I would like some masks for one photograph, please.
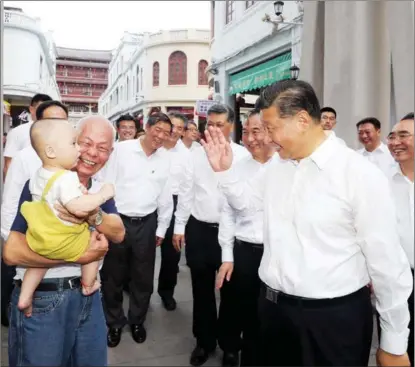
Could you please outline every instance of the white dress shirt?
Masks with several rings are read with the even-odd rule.
[[[204,148],[201,146],[192,152],[192,158],[185,172],[187,184],[179,194],[177,209],[175,213],[175,223],[174,234],[184,234],[186,224],[191,213],[197,220],[209,223],[219,223],[221,210],[226,200],[220,192],[218,188],[218,180],[208,161]],[[236,162],[249,154],[245,148],[233,142],[230,143]]]
[[[187,184],[185,181],[190,179],[186,172],[187,167],[190,163],[191,155],[190,150],[183,144],[181,140],[178,140],[176,144],[173,148],[169,149],[163,148],[165,147],[160,148],[160,152],[164,152],[170,160],[170,188],[173,195],[178,195],[182,186]]]
[[[6,241],[9,235],[10,230],[16,215],[21,194],[25,184],[36,172],[41,167],[42,162],[33,148],[29,145],[17,153],[12,160],[7,173],[4,184],[1,211],[1,236]]]
[[[395,165],[395,161],[392,156],[388,148],[385,144],[381,142],[379,146],[372,152],[368,152],[365,148],[358,150],[358,152],[368,159],[372,163],[376,165],[383,173],[390,177],[392,171]]]
[[[412,269],[414,268],[414,182],[410,181],[406,176],[404,176],[400,168],[399,164],[396,164],[391,179],[391,185],[393,198],[395,203],[399,235],[400,236],[401,244],[408,258]]]
[[[131,217],[143,217],[157,210],[158,216],[158,226],[156,235],[163,238],[169,225],[173,211],[173,201],[169,183],[170,160],[164,152],[158,150],[148,157],[141,146],[141,139],[130,140],[119,142],[114,148],[114,150],[103,170],[101,176],[104,182],[113,183],[115,187],[116,193],[115,199],[117,204],[118,213]]]
[[[232,169],[218,174],[221,188],[232,207],[239,211],[264,208],[264,252],[258,274],[263,282],[273,289],[292,295],[309,298],[333,298],[351,294],[372,282],[377,300],[376,305],[381,318],[382,333],[380,347],[387,352],[400,355],[406,352],[407,347],[409,316],[407,301],[412,291],[412,276],[407,258],[400,244],[396,223],[394,206],[387,177],[380,171],[354,151],[340,144],[333,136],[329,136],[311,156],[298,162],[273,158],[264,176],[246,184],[238,182]]]
[[[347,146],[347,145],[344,140],[338,137],[333,130],[324,130],[324,131],[326,135],[326,136],[330,136],[331,135],[335,137],[338,141],[341,144],[345,146]]]
[[[30,138],[30,129],[34,121],[30,120],[28,122],[20,125],[14,128],[9,131],[7,138],[6,144],[4,150],[4,156],[12,158],[15,157],[18,152],[31,145]]]
[[[220,215],[220,217],[218,238],[222,251],[222,262],[233,262],[233,250],[235,237],[239,240],[256,244],[263,244],[263,210],[256,210],[236,211],[226,201]],[[254,179],[258,175],[263,175],[272,158],[265,163],[261,163],[257,161],[250,155],[235,163],[235,173],[238,177],[238,180],[244,182]]]

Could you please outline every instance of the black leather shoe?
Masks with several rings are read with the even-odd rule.
[[[145,342],[147,334],[146,333],[146,329],[141,325],[131,325],[131,331],[133,340],[137,343],[141,343]]]
[[[118,343],[119,345],[121,339],[122,329],[120,328],[116,328],[110,327],[107,334],[107,343],[108,347],[112,348],[118,346]]]
[[[190,358],[190,364],[193,366],[200,366],[204,364],[209,358],[210,354],[214,351],[208,351],[200,346],[196,346],[196,347],[193,351]]]
[[[239,355],[238,353],[228,352],[224,352],[222,362],[222,366],[227,367],[232,367],[239,366]]]
[[[161,297],[163,305],[166,310],[171,311],[175,310],[177,306],[177,304],[174,298],[172,297]]]

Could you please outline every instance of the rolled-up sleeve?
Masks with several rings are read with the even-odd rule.
[[[366,259],[368,270],[373,286],[376,299],[376,308],[380,315],[381,337],[380,348],[389,353],[399,355],[406,353],[408,341],[410,316],[408,306],[408,300],[413,288],[413,281],[409,263],[403,249],[400,245],[395,210],[392,198],[392,193],[386,176],[376,167],[367,167],[367,171],[358,176],[353,195],[353,206],[355,210],[355,225],[357,238],[362,251]]]

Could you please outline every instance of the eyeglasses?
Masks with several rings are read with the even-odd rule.
[[[402,141],[407,139],[412,136],[414,135],[407,132],[398,132],[396,133],[390,133],[387,137],[387,141],[389,142],[393,142],[397,140]]]

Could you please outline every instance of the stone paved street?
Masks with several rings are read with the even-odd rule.
[[[189,270],[182,259],[180,268],[179,281],[176,293],[176,299],[178,303],[178,307],[176,311],[168,312],[162,307],[160,299],[157,294],[153,295],[150,309],[148,315],[146,324],[148,335],[147,341],[143,344],[139,345],[134,342],[131,337],[127,328],[125,330],[122,341],[118,347],[113,349],[109,349],[109,366],[189,366],[189,356],[194,344],[194,340],[192,336],[191,322],[192,318],[192,299],[190,277]],[[7,329],[2,327],[2,366],[8,366],[7,355]],[[216,355],[207,362],[205,366],[221,366],[221,353],[218,348]],[[374,354],[377,342],[372,348],[372,354],[369,366],[375,366]],[[159,258],[158,253],[156,271],[156,277],[158,276]],[[375,333],[373,341],[377,341],[377,337]],[[127,306],[127,300],[125,300],[125,306]],[[155,290],[157,282],[155,280]]]

